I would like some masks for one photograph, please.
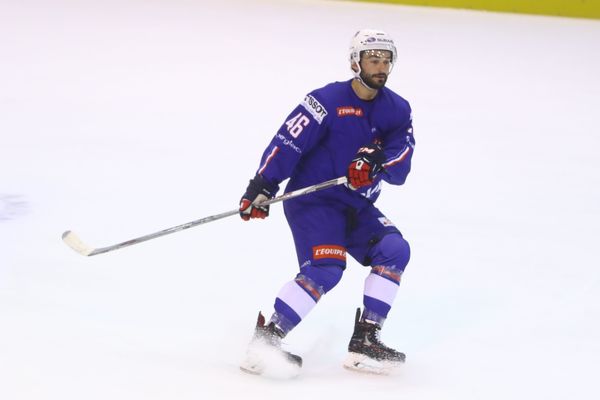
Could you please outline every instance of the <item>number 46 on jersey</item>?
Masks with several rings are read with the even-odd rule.
[[[293,138],[297,138],[302,132],[305,127],[310,123],[310,119],[301,112],[299,113],[287,121],[285,123],[288,131]]]

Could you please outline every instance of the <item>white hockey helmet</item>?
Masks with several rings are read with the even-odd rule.
[[[358,67],[358,71],[353,71],[356,78],[360,79],[360,74],[361,70],[360,65],[360,59],[363,51],[372,50],[384,50],[392,52],[392,67],[397,57],[397,51],[392,38],[386,33],[380,30],[368,29],[362,29],[355,33],[352,39],[350,47],[350,59],[351,67],[354,62]]]

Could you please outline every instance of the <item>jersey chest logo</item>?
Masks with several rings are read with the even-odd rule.
[[[360,117],[364,116],[364,112],[362,108],[358,107],[348,106],[343,106],[341,107],[337,107],[337,116],[339,117],[354,116]]]

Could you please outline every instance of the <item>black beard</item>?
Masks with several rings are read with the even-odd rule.
[[[371,77],[373,76],[368,76],[363,72],[361,70],[360,76],[363,81],[365,85],[372,89],[377,90],[378,90],[384,87],[387,81],[387,74],[384,78],[382,83],[380,83],[376,81]]]

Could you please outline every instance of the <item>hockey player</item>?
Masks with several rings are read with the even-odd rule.
[[[408,102],[385,86],[388,76],[397,60],[397,52],[392,38],[383,31],[364,29],[357,32],[351,40],[350,65],[355,77],[349,81],[332,83],[309,93],[287,118],[262,155],[259,167],[241,199],[239,211],[242,219],[265,218],[269,213],[269,206],[260,206],[260,202],[275,196],[282,181],[288,178],[287,192],[346,175],[348,180],[346,184],[284,202],[284,212],[293,235],[300,269],[295,278],[281,288],[275,300],[274,312],[268,323],[260,312],[251,346],[259,342],[275,349],[292,364],[300,367],[303,359],[281,349],[281,341],[340,280],[344,271],[348,254],[361,264],[371,268],[365,281],[362,313],[358,308],[355,319],[355,328],[348,347],[349,354],[344,364],[345,368],[380,372],[404,362],[405,354],[384,345],[378,337],[397,292],[401,277],[410,257],[409,246],[398,229],[374,204],[385,182],[401,186],[409,173],[414,146],[411,109]],[[260,375],[266,367],[259,353],[250,353],[241,368]]]

